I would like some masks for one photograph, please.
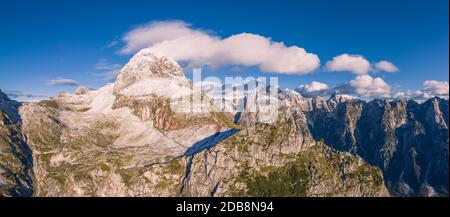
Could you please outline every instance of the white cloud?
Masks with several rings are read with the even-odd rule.
[[[415,90],[399,91],[392,93],[392,98],[402,98],[411,99],[416,101],[420,103],[434,97],[438,97],[446,99],[450,98],[449,97],[449,89],[448,82],[445,81],[427,80],[423,82],[423,88],[420,90]]]
[[[330,89],[331,90],[327,84],[315,81],[314,81],[309,84],[302,84],[298,86],[295,90],[301,94],[302,95],[306,97],[323,96],[329,94]]]
[[[63,78],[59,77],[58,78],[49,80],[47,82],[48,85],[57,86],[61,85],[72,86],[78,86],[79,84],[76,80]]]
[[[375,70],[378,71],[383,71],[387,72],[394,73],[399,71],[398,67],[397,67],[392,63],[388,61],[384,60],[380,61],[375,64]]]
[[[396,92],[392,94],[392,98],[396,99],[397,98],[402,98],[414,100],[418,102],[423,102],[430,98],[434,97],[420,90],[414,90],[416,91],[410,90],[407,91],[406,92],[402,91]]]
[[[371,68],[370,62],[366,60],[363,56],[359,55],[342,54],[335,57],[331,60],[326,63],[326,70],[331,71],[348,71],[358,75],[367,74]]]
[[[449,83],[446,81],[427,80],[423,82],[423,92],[424,92],[431,95],[448,95],[449,93]]]
[[[393,73],[400,71],[393,63],[385,60],[382,60],[372,65],[370,62],[361,55],[342,54],[337,56],[336,56],[331,60],[327,62],[325,68],[329,71],[347,71],[359,75],[367,74],[371,71],[376,71],[374,72],[383,71]]]
[[[449,97],[449,89],[448,82],[446,81],[426,80],[423,84],[423,88],[420,90],[410,90],[404,91],[399,88],[401,87],[391,86],[388,84],[381,78],[374,78],[369,75],[358,75],[356,78],[346,83],[331,87],[323,83],[314,81],[309,84],[302,84],[295,90],[306,97],[323,96],[329,96],[336,91],[353,96],[361,97],[363,99],[370,100],[376,98],[382,98],[395,99],[402,98],[411,99],[419,102],[423,102],[429,99],[437,96],[441,98],[448,99]]]
[[[307,93],[315,92],[325,90],[329,88],[327,84],[315,81],[314,81],[309,84],[301,84],[297,89]]]
[[[382,79],[378,77],[379,78],[372,78],[371,76],[367,75],[358,75],[355,79],[350,81],[349,86],[354,89],[353,90],[355,93],[361,96],[368,97],[372,97],[377,96],[385,97],[389,96],[390,91],[391,87]]]
[[[287,46],[280,42],[275,42],[268,38],[256,34],[246,33],[237,34],[223,39],[219,37],[202,30],[194,29],[183,21],[161,21],[138,27],[125,34],[123,38],[126,44],[122,49],[121,53],[127,54],[135,52],[143,48],[148,48],[153,52],[163,54],[177,61],[184,61],[194,65],[207,65],[213,67],[218,67],[226,65],[255,66],[259,67],[261,71],[268,72],[276,72],[290,74],[304,74],[313,71],[319,67],[320,61],[317,55],[305,51],[304,49],[297,46]]]
[[[352,96],[356,96],[366,99],[390,97],[391,87],[384,81],[380,78],[373,78],[368,75],[357,75],[356,78],[346,83],[331,87],[324,83],[318,82],[311,82],[311,84],[301,85],[295,90],[300,93],[306,97],[323,96],[327,96],[332,95],[335,91],[339,92],[343,94],[347,94]]]

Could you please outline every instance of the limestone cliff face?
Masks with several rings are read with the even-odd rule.
[[[343,196],[359,197],[364,196],[390,196],[384,184],[381,171],[377,168],[369,165],[359,158],[347,153],[338,152],[321,143],[317,143],[302,151],[285,156],[276,151],[273,157],[275,162],[261,158],[256,159],[251,156],[243,154],[237,151],[232,151],[232,144],[225,144],[229,147],[217,146],[210,150],[206,150],[192,158],[190,172],[187,179],[183,184],[182,195],[193,196],[298,196],[306,197]]]
[[[33,179],[34,177],[32,167],[33,168],[31,151],[29,147],[26,143],[21,131],[21,122],[17,110],[20,104],[7,98],[7,96],[0,91],[0,196],[31,196],[33,193]]]
[[[181,191],[182,195],[195,196],[331,196],[390,196],[384,185],[381,171],[377,168],[369,165],[360,158],[347,153],[340,152],[328,147],[324,144],[313,139],[307,127],[307,118],[300,108],[289,104],[283,104],[279,111],[277,122],[266,124],[252,122],[254,113],[245,111],[241,114],[240,121],[243,125],[240,131],[228,139],[187,159],[189,167]]]
[[[321,140],[338,150],[350,152],[363,158],[369,163],[382,169],[386,183],[391,193],[398,196],[410,195],[423,196],[441,196],[448,195],[448,142],[448,100],[433,98],[421,104],[408,100],[389,101],[377,99],[367,103],[359,100],[352,100],[339,104],[331,110],[319,108],[307,112],[311,130],[315,139]]]

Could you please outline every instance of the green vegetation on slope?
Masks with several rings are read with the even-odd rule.
[[[300,197],[307,196],[333,196],[344,195],[355,189],[360,185],[367,189],[367,194],[373,194],[379,191],[384,185],[381,173],[378,169],[367,164],[359,164],[354,156],[337,152],[322,144],[317,144],[302,152],[297,155],[295,160],[280,167],[266,167],[262,169],[254,170],[248,166],[243,166],[240,174],[236,179],[238,182],[245,183],[247,187],[246,190],[232,191],[232,196],[252,196],[257,197],[288,196]],[[314,185],[319,185],[322,183],[334,184],[334,186],[329,185],[331,189],[325,189],[318,195],[310,191],[314,189]]]

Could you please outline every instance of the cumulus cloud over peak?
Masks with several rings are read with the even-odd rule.
[[[143,48],[153,45],[157,43],[169,40],[173,40],[184,36],[198,34],[202,34],[202,32],[193,30],[189,28],[189,25],[184,22],[180,21],[156,21],[158,22],[153,22],[147,25],[140,26],[126,33],[123,39],[126,43],[125,47],[122,48],[121,53],[131,53],[136,52]]]
[[[295,90],[300,93],[306,97],[323,96],[332,95],[335,91],[339,92],[343,94],[347,94],[360,97],[367,99],[371,99],[379,97],[384,97],[388,98],[391,94],[391,86],[385,82],[382,78],[374,78],[369,75],[357,75],[356,78],[346,83],[331,87],[324,83],[314,81],[309,84],[302,84]]]
[[[299,88],[301,88],[308,92],[312,92],[317,91],[328,89],[328,85],[327,84],[315,81],[314,81],[309,84],[300,85]]]
[[[349,81],[349,86],[353,88],[355,92],[356,93],[360,95],[372,97],[370,96],[382,96],[386,97],[389,96],[390,91],[391,87],[381,78],[377,77],[378,78],[374,78],[369,75],[359,75],[353,80]]]
[[[430,98],[437,97],[448,99],[449,97],[449,85],[447,81],[446,81],[427,80],[423,82],[423,88],[420,90],[416,90],[400,91],[393,94],[393,98],[404,98],[411,99],[415,100],[419,102],[422,102]]]
[[[273,41],[269,38],[260,35],[249,33],[241,33],[225,38],[221,38],[203,30],[195,29],[186,23],[181,21],[164,21],[160,22],[153,22],[147,25],[141,26],[134,29],[127,33],[123,38],[126,45],[122,48],[121,53],[127,54],[135,52],[143,48],[147,48],[156,53],[160,53],[168,56],[176,61],[184,61],[194,65],[207,65],[213,67],[218,67],[226,65],[257,66],[261,71],[268,72],[276,72],[290,74],[303,74],[311,72],[319,67],[320,61],[317,55],[308,52],[303,48],[296,46],[287,46],[283,43]]]
[[[393,99],[404,98],[422,102],[434,97],[438,97],[448,99],[449,97],[449,85],[447,81],[427,80],[423,82],[423,88],[419,90],[412,90],[402,91],[401,89],[393,87],[387,83],[380,77],[374,78],[369,75],[358,75],[352,80],[346,83],[331,87],[323,83],[314,81],[309,84],[302,84],[295,90],[306,97],[325,96],[329,96],[337,91],[341,93],[359,97],[363,99],[370,100],[376,98],[382,98]]]
[[[371,68],[370,62],[366,60],[363,56],[359,55],[342,54],[335,57],[331,60],[326,63],[326,70],[331,71],[348,71],[359,75],[363,74],[367,74]]]
[[[329,87],[327,84],[315,81],[314,81],[309,84],[302,84],[297,87],[299,88],[296,88],[296,91],[300,93],[304,96],[308,97],[312,96],[327,95],[329,91]]]
[[[448,95],[449,93],[449,83],[446,81],[427,80],[423,82],[423,91],[428,94],[433,95]]]
[[[380,61],[375,64],[375,70],[378,71],[383,71],[387,72],[394,73],[399,71],[398,67],[397,67],[392,63],[388,61],[384,60]]]

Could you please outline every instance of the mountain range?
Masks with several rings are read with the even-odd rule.
[[[243,108],[234,113],[221,108],[177,113],[171,105],[171,97],[192,94],[193,83],[185,77],[182,68],[174,61],[145,49],[135,55],[121,70],[115,82],[95,90],[81,86],[73,93],[64,92],[54,97],[36,102],[16,102],[0,91],[0,195],[5,196],[358,196],[448,196],[449,148],[449,108],[447,99],[433,98],[421,103],[405,99],[392,100],[376,99],[368,102],[336,92],[328,100],[320,97],[307,98],[292,90],[276,90],[276,115],[270,123],[261,119],[262,114],[275,112],[261,108],[255,102],[270,96],[261,95],[260,91],[250,91],[237,102],[231,102],[229,106]],[[218,107],[208,92],[200,91],[199,95],[210,108]]]

